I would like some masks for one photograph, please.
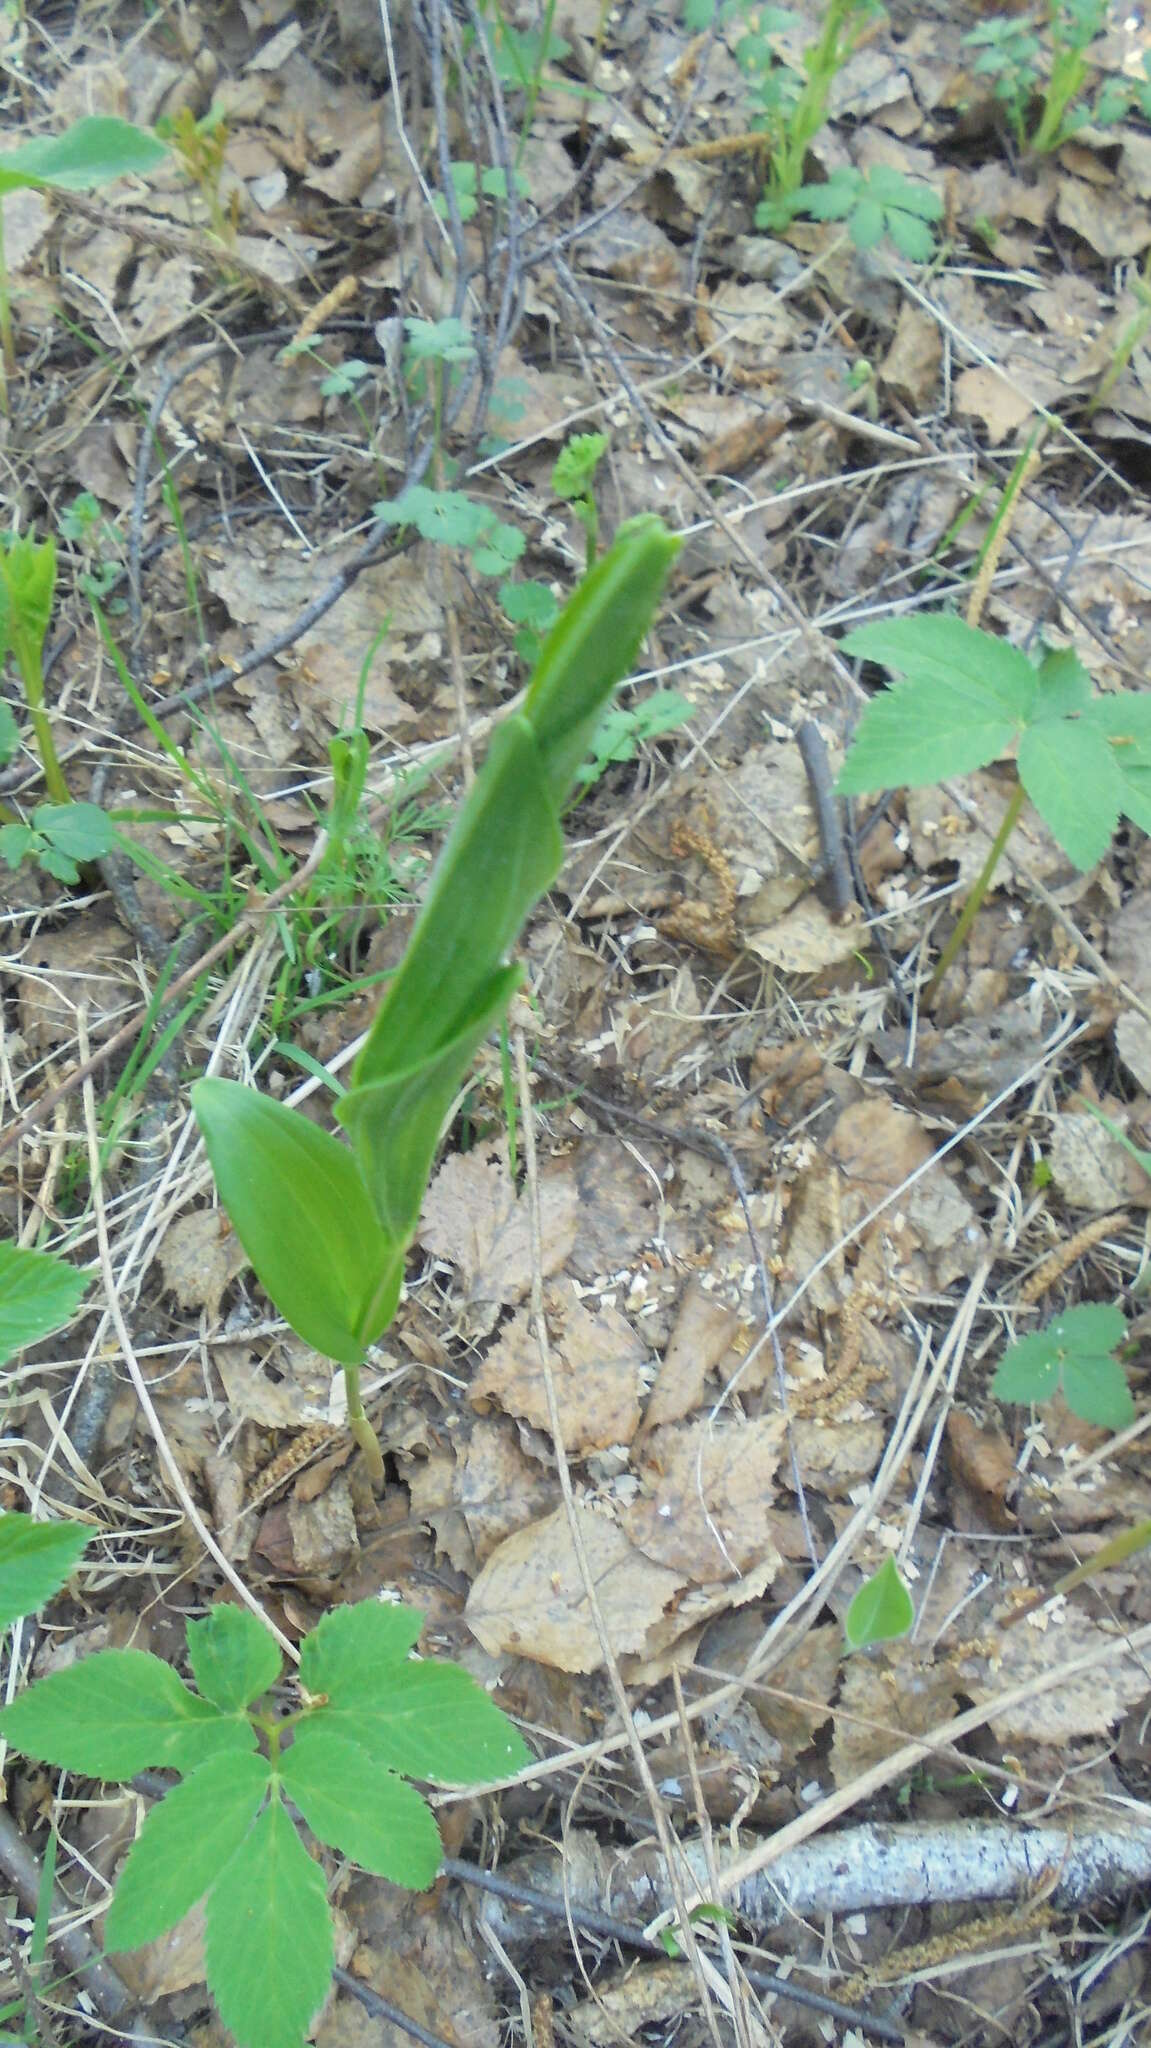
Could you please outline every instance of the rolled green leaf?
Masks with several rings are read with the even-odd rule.
[[[529,913],[560,870],[564,848],[561,811],[612,691],[633,663],[680,544],[654,516],[628,522],[562,612],[545,642],[523,710],[500,726],[443,849],[405,953],[360,1053],[337,1117],[352,1139],[351,1149],[294,1112],[236,1084],[210,1078],[193,1089],[193,1103],[222,1199],[261,1283],[280,1311],[305,1340],[351,1369],[394,1315],[404,1264],[446,1115],[479,1044],[499,1022],[521,975],[506,959]]]

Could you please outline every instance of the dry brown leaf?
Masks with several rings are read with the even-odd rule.
[[[902,302],[895,331],[886,354],[878,366],[877,374],[881,381],[917,413],[927,409],[936,389],[942,357],[942,336],[938,323],[913,302],[907,299]]]
[[[1059,222],[1081,236],[1099,255],[1108,260],[1137,255],[1151,244],[1151,216],[1145,203],[1127,197],[1116,188],[1101,190],[1077,178],[1061,178],[1058,187],[1056,214]]]
[[[616,1309],[603,1307],[593,1313],[581,1300],[573,1282],[565,1280],[548,1290],[545,1301],[551,1363],[563,1442],[573,1456],[631,1442],[639,1422],[639,1373],[649,1354],[628,1322]],[[488,1353],[473,1382],[469,1399],[482,1414],[492,1401],[541,1430],[549,1429],[549,1412],[538,1343],[531,1317],[525,1310],[517,1315]]]
[[[218,1210],[206,1209],[189,1212],[170,1225],[160,1243],[157,1255],[166,1286],[173,1292],[182,1307],[205,1308],[210,1325],[218,1320],[222,1295],[233,1278],[247,1267],[248,1260],[238,1239]]]
[[[845,1664],[836,1708],[830,1767],[836,1785],[842,1787],[901,1748],[910,1736],[924,1733],[953,1714],[958,1681],[955,1672],[945,1664],[937,1667],[924,1663],[904,1644],[877,1656],[851,1656]]]
[[[739,1325],[739,1317],[694,1277],[685,1289],[668,1343],[645,1409],[641,1433],[645,1436],[658,1425],[681,1421],[701,1404],[706,1379],[728,1352]]]
[[[1126,1710],[1151,1692],[1151,1673],[1145,1660],[1130,1653],[1115,1656],[1091,1671],[1065,1676],[1061,1682],[1033,1699],[992,1714],[988,1721],[998,1741],[1005,1743],[1032,1740],[1055,1746],[1077,1738],[1104,1735]],[[1041,1609],[1018,1626],[1000,1634],[990,1657],[968,1658],[959,1664],[964,1689],[979,1704],[1114,1642],[1114,1635],[1073,1607],[1060,1610]]]
[[[1035,401],[1016,380],[1009,381],[994,368],[981,364],[964,369],[954,381],[952,389],[953,404],[957,412],[980,420],[986,428],[990,444],[997,448],[1034,415]]]
[[[117,1956],[115,1968],[136,1998],[146,2005],[203,1982],[205,1977],[204,1947],[205,1927],[205,1906],[201,1901],[169,1930],[149,1943]]]
[[[465,1609],[468,1625],[489,1654],[511,1653],[531,1657],[565,1671],[589,1674],[601,1668],[603,1658],[573,1547],[566,1511],[562,1509],[507,1538],[494,1552],[475,1581]],[[676,1602],[684,1584],[683,1573],[654,1564],[633,1547],[614,1519],[577,1507],[580,1529],[609,1640],[616,1654],[645,1652],[650,1633]]]
[[[853,915],[845,921],[834,920],[817,897],[809,893],[770,925],[746,931],[744,938],[745,946],[758,957],[788,973],[810,974],[843,962],[862,952],[867,944],[867,933],[861,916]]]
[[[977,1529],[1013,1530],[1018,1524],[1009,1504],[1018,1490],[1020,1481],[1015,1452],[1002,1430],[990,1423],[981,1428],[965,1410],[953,1408],[948,1416],[946,1434],[954,1492],[951,1507],[951,1523],[956,1530]]]
[[[783,1417],[771,1414],[753,1422],[716,1427],[706,1420],[688,1428],[666,1425],[645,1441],[641,1473],[644,1495],[623,1512],[621,1520],[629,1539],[651,1559],[704,1586],[737,1576],[779,1555],[770,1530],[770,1515],[778,1494],[776,1475],[787,1432]]]
[[[805,1482],[830,1495],[844,1492],[872,1474],[878,1465],[884,1447],[886,1427],[878,1418],[836,1422],[815,1417],[797,1419],[792,1426],[794,1445],[801,1475]],[[781,1476],[787,1481],[789,1474],[786,1467]]]
[[[243,1342],[218,1347],[212,1358],[225,1389],[232,1423],[251,1421],[270,1428],[299,1428],[328,1419],[333,1366],[291,1333],[286,1333],[275,1346],[258,1357]]]
[[[1145,1092],[1151,1093],[1151,1022],[1138,1011],[1123,1011],[1115,1022],[1114,1032],[1116,1047],[1125,1065]]]
[[[128,966],[135,952],[135,942],[117,921],[92,908],[56,931],[38,931],[24,949],[14,975],[18,995],[20,1031],[28,1052],[38,1055],[75,1039],[77,1009],[82,1005],[87,1009],[89,1030],[93,1037],[109,1018],[117,1017],[140,996]]]
[[[453,1263],[462,1273],[469,1304],[513,1305],[523,1300],[530,1290],[533,1270],[531,1218],[527,1202],[518,1198],[501,1150],[480,1146],[465,1154],[452,1154],[434,1177],[425,1198],[417,1237],[426,1250]],[[563,1266],[575,1244],[580,1196],[568,1161],[563,1166],[542,1176],[539,1191],[543,1278],[549,1278]]]
[[[1047,1148],[1048,1161],[1062,1196],[1071,1207],[1102,1214],[1121,1204],[1151,1208],[1151,1178],[1095,1117],[1085,1112],[1067,1111],[1056,1116],[1051,1127]],[[1124,1118],[1112,1116],[1122,1126]]]

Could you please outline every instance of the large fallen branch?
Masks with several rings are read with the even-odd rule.
[[[1151,1882],[1151,1825],[1083,1829],[1044,1824],[959,1821],[933,1824],[865,1824],[806,1842],[729,1893],[727,1903],[753,1926],[762,1931],[793,1915],[839,1914],[897,1906],[1020,1899],[1024,1903],[1042,1887],[1057,1907],[1070,1908],[1121,1896],[1136,1885]],[[618,1916],[648,1922],[666,1912],[673,1902],[657,1851],[608,1852],[582,1832],[570,1838],[567,1863],[545,1851],[514,1861],[500,1873],[509,1881],[567,1896],[578,1908],[607,1909]],[[541,1917],[491,1895],[478,1908],[482,1920],[506,1946],[537,1938],[544,1924]],[[703,1846],[695,1840],[682,1845],[687,1876],[705,1898],[710,1890]]]

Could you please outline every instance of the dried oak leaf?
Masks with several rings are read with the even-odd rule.
[[[631,1442],[639,1422],[639,1374],[648,1353],[623,1314],[606,1306],[593,1312],[581,1301],[573,1281],[561,1280],[546,1293],[545,1304],[551,1364],[563,1440],[568,1451],[575,1455]],[[493,1402],[539,1429],[549,1429],[549,1411],[537,1339],[531,1317],[526,1310],[518,1313],[485,1358],[469,1392],[472,1404],[483,1414]]]

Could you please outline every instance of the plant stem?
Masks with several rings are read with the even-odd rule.
[[[1025,798],[1025,792],[1021,783],[1017,782],[1002,821],[980,873],[967,899],[952,935],[926,987],[924,999],[928,1000],[934,995],[965,941],[988,890],[993,875],[1009,838],[1021,814]]]
[[[11,315],[9,284],[3,229],[3,203],[0,199],[0,416],[8,414],[8,379],[16,374],[16,360]]]
[[[360,1390],[360,1366],[345,1365],[343,1369],[347,1400],[349,1431],[364,1456],[372,1485],[382,1485],[385,1475],[382,1452],[378,1439],[364,1410]]]
[[[22,683],[43,771],[45,786],[52,801],[58,804],[69,804],[72,798],[57,755],[51,721],[45,708],[42,670],[38,661],[19,661]]]

